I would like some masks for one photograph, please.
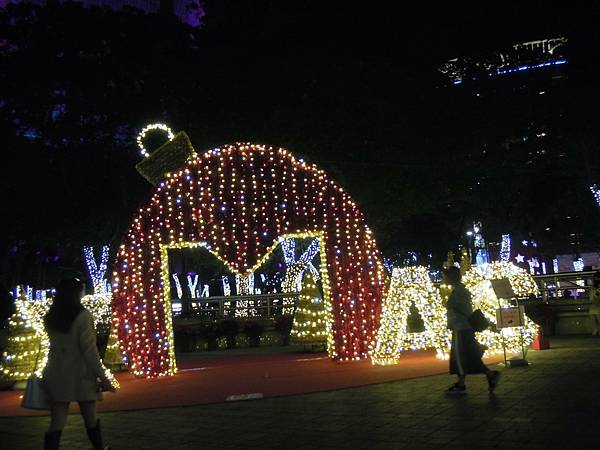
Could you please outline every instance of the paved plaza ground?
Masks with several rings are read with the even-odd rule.
[[[100,415],[105,434],[115,449],[153,448],[158,449],[256,448],[283,449],[363,448],[367,449],[486,448],[496,447],[538,449],[546,448],[589,449],[600,448],[600,338],[562,338],[552,340],[552,349],[528,354],[530,367],[502,369],[503,379],[494,394],[488,394],[484,376],[477,376],[467,380],[469,394],[459,398],[445,397],[444,390],[453,382],[449,375],[439,375],[334,391],[258,400],[183,407],[104,413]],[[44,431],[48,422],[48,417],[0,418],[1,448],[21,449],[40,448]],[[63,448],[89,448],[79,416],[70,416],[68,425],[63,434]]]

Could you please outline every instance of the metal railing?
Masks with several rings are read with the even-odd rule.
[[[545,275],[538,275],[533,277],[539,287],[541,296],[539,300],[546,303],[559,304],[589,303],[589,292],[593,285],[593,278],[597,271],[583,271],[581,272],[568,272]]]
[[[183,300],[172,300],[173,312],[174,317],[205,320],[256,318],[261,319],[273,319],[280,316],[293,315],[300,293],[295,291],[290,293],[261,294],[255,295],[223,296],[207,297]]]

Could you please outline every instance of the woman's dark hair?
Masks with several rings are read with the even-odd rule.
[[[47,330],[63,333],[68,333],[74,320],[83,309],[81,304],[81,300],[84,284],[78,279],[75,278],[62,280],[58,285],[52,305],[44,318],[45,326]]]
[[[459,283],[461,279],[461,272],[459,268],[455,266],[450,266],[444,270],[444,273],[446,278],[449,283],[454,284]]]

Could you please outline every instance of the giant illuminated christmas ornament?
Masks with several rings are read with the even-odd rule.
[[[144,159],[143,172],[157,185],[151,199],[139,209],[118,250],[115,264],[113,306],[118,323],[118,335],[132,371],[139,376],[171,375],[176,371],[171,314],[170,283],[168,249],[203,247],[219,258],[232,272],[245,277],[260,267],[282,238],[319,238],[322,283],[327,320],[327,348],[330,356],[337,360],[355,360],[368,357],[379,323],[381,300],[385,290],[384,271],[377,245],[362,213],[350,196],[320,169],[295,157],[285,149],[247,143],[228,145],[197,155],[179,132],[172,140]],[[172,144],[180,147],[174,152],[183,163],[176,171],[166,157]],[[157,179],[162,169],[162,182]]]
[[[391,284],[382,307],[382,315],[375,347],[371,355],[372,363],[381,365],[396,364],[403,351],[430,348],[434,348],[438,357],[445,360],[449,352],[450,340],[450,333],[447,328],[447,315],[439,291],[434,285],[428,273],[427,268],[420,266],[413,267],[397,268],[393,270]],[[425,329],[419,332],[411,332],[408,325],[412,305],[420,315]]]
[[[524,298],[533,295],[539,295],[539,290],[531,275],[524,270],[509,262],[494,262],[471,268],[463,277],[462,281],[472,294],[473,309],[480,309],[492,324],[496,325],[496,309],[511,306],[508,299],[498,299],[492,287],[490,280],[508,278],[515,294],[519,298]],[[521,327],[504,328],[497,332],[489,330],[480,333],[476,333],[477,339],[480,343],[487,346],[486,356],[502,353],[504,344],[508,352],[519,352],[522,346],[527,346],[531,344],[537,332],[537,327],[530,319],[525,316],[525,325]]]

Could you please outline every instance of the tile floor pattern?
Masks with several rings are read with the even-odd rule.
[[[105,435],[116,449],[209,449],[213,448],[312,449],[340,448],[349,449],[427,449],[432,448],[469,449],[473,448],[578,449],[600,448],[600,338],[563,338],[552,340],[552,350],[529,352],[530,367],[502,369],[503,378],[494,395],[488,394],[484,376],[475,376],[468,380],[468,395],[458,398],[447,398],[443,392],[452,382],[451,376],[443,375],[328,392],[270,399],[175,408],[105,413],[101,417]],[[39,449],[48,418],[0,418],[0,448],[23,449]],[[62,448],[90,449],[79,416],[71,416],[63,435]]]

